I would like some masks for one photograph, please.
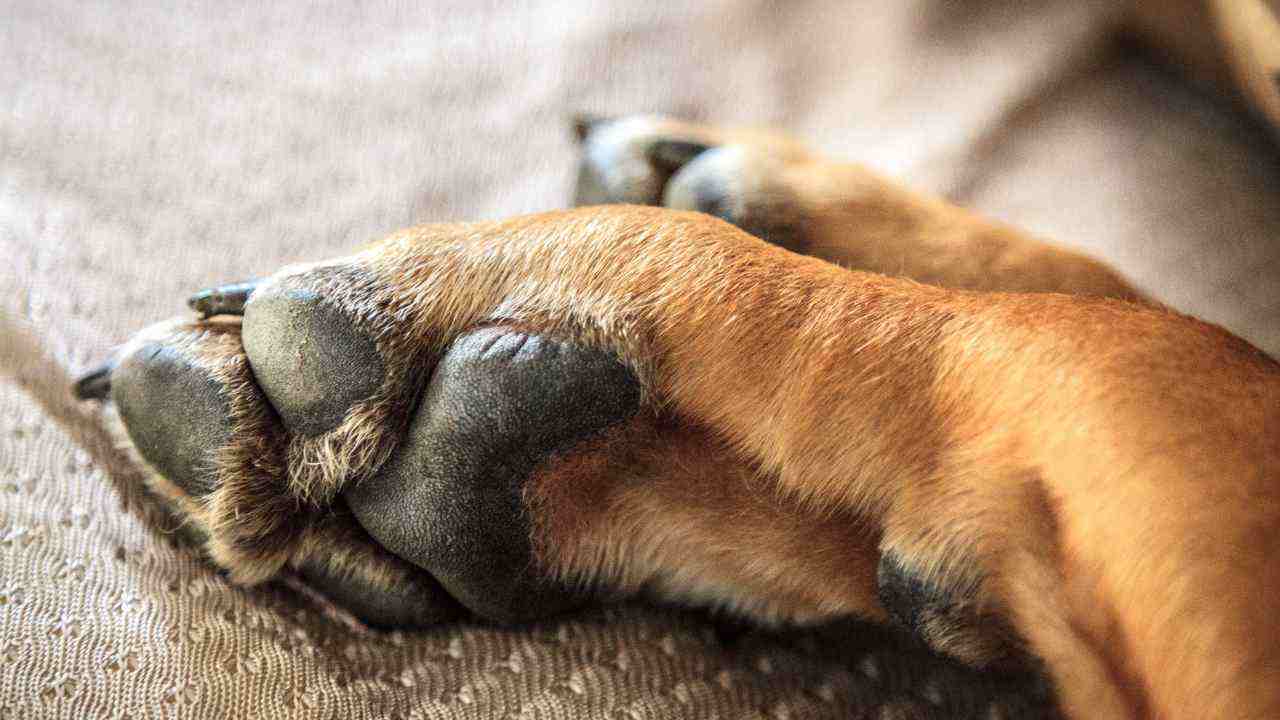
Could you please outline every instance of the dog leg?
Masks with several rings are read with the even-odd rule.
[[[577,133],[582,150],[575,204],[630,203],[699,211],[722,219],[778,246],[854,269],[903,277],[938,286],[977,290],[1024,292],[1058,292],[1138,300],[1142,297],[1119,274],[1098,261],[940,200],[913,192],[860,166],[826,160],[778,133],[697,125],[656,117],[627,117],[580,124]]]
[[[493,491],[474,494],[467,507],[507,509],[443,536],[468,535],[477,577],[465,577],[466,563],[441,567],[442,581],[473,603],[505,571],[508,609],[527,577],[473,535],[518,531],[511,547],[540,580],[571,594],[580,585],[605,598],[645,592],[685,603],[728,605],[765,619],[821,620],[845,613],[883,620],[882,596],[925,636],[951,627],[965,642],[938,646],[977,665],[1009,645],[1039,659],[1074,715],[1099,691],[1103,712],[1124,712],[1121,674],[1108,678],[1102,656],[1141,679],[1155,713],[1232,707],[1261,718],[1278,700],[1267,688],[1275,644],[1264,588],[1274,585],[1264,551],[1276,542],[1273,484],[1264,473],[1279,455],[1261,428],[1275,423],[1280,371],[1266,356],[1212,327],[1147,306],[1058,295],[961,293],[844,269],[773,247],[706,215],[630,207],[552,213],[495,223],[436,225],[407,230],[346,259],[287,269],[257,284],[244,304],[243,330],[194,362],[230,386],[230,450],[218,453],[221,484],[211,524],[213,555],[239,579],[254,580],[294,559],[316,517],[367,483],[389,482],[409,494],[415,477],[441,477],[420,452],[421,476],[396,453],[431,446],[418,431],[432,429],[461,447],[484,433],[421,417],[423,390],[437,373],[500,386],[507,372],[490,372],[483,351],[449,357],[478,327],[502,326],[555,343],[579,361],[559,375],[567,393],[598,403],[591,379],[621,367],[639,403],[635,415],[614,414],[562,448],[528,443],[537,461],[458,476]],[[1199,587],[1179,589],[1164,613],[1146,621],[1134,587],[1152,594],[1174,577],[1242,589],[1208,602]],[[1204,642],[1235,659],[1241,677],[1206,663],[1180,662],[1188,681],[1174,684],[1160,670]],[[408,515],[403,528],[374,530],[408,557],[426,534]],[[414,501],[439,516],[467,495],[445,480],[441,497]],[[1184,617],[1218,631],[1190,646],[1168,619]],[[114,372],[85,381],[84,394],[115,393]],[[1151,545],[1171,533],[1196,543],[1161,546],[1159,563],[1146,561]],[[1107,621],[1141,641],[1132,647],[1108,644]],[[925,582],[923,610],[911,606],[912,582]],[[527,401],[503,395],[497,418]],[[512,519],[513,478],[519,479],[521,514]],[[1203,513],[1171,512],[1198,499],[1209,504]],[[554,368],[553,356],[535,353],[536,367]],[[945,622],[916,623],[928,610]],[[472,397],[440,388],[437,397]]]

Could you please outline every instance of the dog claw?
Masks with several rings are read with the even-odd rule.
[[[78,400],[104,400],[109,396],[111,389],[111,374],[115,367],[115,362],[108,362],[87,373],[79,378],[72,387],[73,396]]]
[[[218,286],[197,292],[188,299],[188,306],[197,312],[202,320],[217,315],[244,315],[244,306],[259,282],[254,280],[245,282]]]

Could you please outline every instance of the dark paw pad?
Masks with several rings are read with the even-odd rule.
[[[258,383],[288,430],[309,436],[322,434],[340,425],[353,405],[372,396],[384,379],[384,364],[373,339],[356,325],[348,316],[319,294],[308,290],[271,287],[256,291],[244,307],[243,343]]]
[[[225,383],[218,375],[217,343],[200,343],[196,338],[218,334],[214,327],[186,331],[193,341],[183,343],[180,335],[165,342],[150,342],[139,345],[120,358],[110,374],[110,397],[115,402],[128,435],[143,458],[160,473],[189,494],[198,497],[209,495],[216,487],[215,452],[226,444],[232,432],[229,403],[225,393]]]
[[[473,612],[501,622],[539,618],[567,609],[583,600],[576,593],[543,580],[532,566],[531,527],[522,502],[523,484],[552,453],[632,417],[639,407],[639,386],[631,371],[610,354],[507,327],[490,327],[461,335],[437,365],[403,445],[375,476],[344,493],[354,515],[374,539],[394,553],[431,572],[450,593]]]

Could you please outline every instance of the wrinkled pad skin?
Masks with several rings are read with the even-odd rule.
[[[502,623],[538,619],[569,609],[587,599],[531,573],[530,523],[520,500],[524,483],[550,454],[633,416],[639,408],[640,388],[633,373],[610,354],[505,327],[478,328],[458,338],[437,365],[403,445],[375,476],[346,491],[345,498],[357,519],[375,540],[392,552],[432,573],[451,595],[476,614]]]
[[[214,453],[227,442],[231,432],[230,409],[219,382],[180,349],[159,343],[147,343],[121,359],[111,373],[111,395],[132,442],[145,460],[165,477],[189,494],[198,497],[208,494],[215,488]]]
[[[301,435],[315,436],[336,428],[353,405],[370,397],[380,386],[384,377],[384,365],[373,339],[356,327],[347,316],[315,292],[291,288],[270,287],[256,290],[245,305],[242,341],[256,380],[288,429]]]

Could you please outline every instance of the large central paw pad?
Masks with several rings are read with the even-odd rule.
[[[574,604],[573,594],[544,580],[532,566],[531,527],[523,505],[524,483],[550,455],[635,414],[639,403],[639,387],[630,370],[606,353],[507,327],[488,327],[460,336],[439,362],[403,445],[375,476],[344,493],[354,513],[371,536],[393,552],[430,571],[460,602],[485,617],[513,621],[542,616]]]

